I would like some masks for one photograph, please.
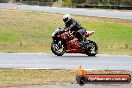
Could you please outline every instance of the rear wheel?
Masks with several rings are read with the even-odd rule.
[[[62,56],[65,52],[66,49],[65,48],[64,44],[61,43],[61,41],[55,42],[53,41],[51,44],[51,49],[54,54],[58,56]]]
[[[91,47],[89,47],[86,51],[86,55],[91,56],[95,56],[98,52],[98,47],[96,43],[92,41],[89,41],[89,43]]]

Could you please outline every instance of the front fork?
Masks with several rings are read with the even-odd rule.
[[[62,48],[62,41],[58,41],[58,43],[57,43],[60,48]]]
[[[60,40],[53,40],[54,43],[57,44],[58,47],[61,48],[62,48],[62,41]]]

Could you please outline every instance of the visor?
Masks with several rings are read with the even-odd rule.
[[[68,19],[69,18],[64,18],[63,20],[65,23]]]

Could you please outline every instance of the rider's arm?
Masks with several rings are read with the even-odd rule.
[[[70,26],[71,30],[72,28],[73,30],[76,25],[76,21],[74,20],[72,20],[72,22]]]

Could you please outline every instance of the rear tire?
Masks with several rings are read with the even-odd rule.
[[[86,51],[86,55],[91,56],[95,56],[98,52],[98,47],[96,43],[92,41],[88,41],[91,43],[92,47],[88,48]]]
[[[58,56],[62,56],[65,52],[66,50],[64,44],[62,44],[62,51],[59,51],[60,48],[55,42],[52,42],[51,45],[51,49],[54,54]],[[58,47],[59,49],[55,49]]]

